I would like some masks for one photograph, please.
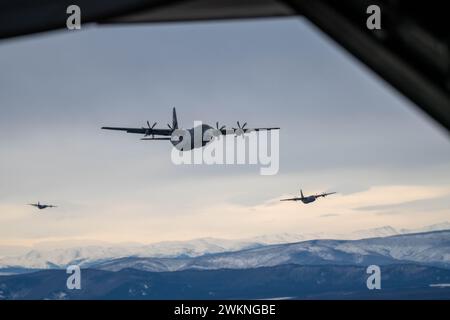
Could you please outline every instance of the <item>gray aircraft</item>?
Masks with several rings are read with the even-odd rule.
[[[332,194],[334,194],[337,192],[323,193],[315,195],[305,196],[304,197],[302,190],[300,190],[301,197],[298,197],[286,199],[282,199],[279,201],[300,201],[306,204],[316,201],[317,198],[321,197],[325,197]]]
[[[109,130],[115,130],[124,131],[128,133],[141,134],[145,136],[140,140],[169,140],[178,150],[182,150],[184,151],[193,149],[203,147],[212,141],[216,137],[223,135],[234,134],[237,136],[244,136],[244,134],[254,131],[271,130],[277,130],[281,129],[277,127],[267,128],[246,128],[247,123],[243,123],[242,127],[239,121],[237,123],[237,128],[228,129],[224,126],[219,127],[218,121],[215,128],[206,124],[202,124],[196,127],[189,129],[179,129],[179,125],[177,120],[176,109],[173,107],[172,125],[168,124],[167,123],[168,129],[161,129],[155,128],[156,122],[152,126],[148,120],[147,123],[147,127],[135,128],[113,127],[102,127],[102,129]],[[195,139],[194,132],[199,132],[200,139]]]
[[[58,206],[52,205],[39,204],[41,203],[39,202],[36,204],[28,204],[35,207],[36,207],[41,210],[43,209],[50,208],[55,208]]]

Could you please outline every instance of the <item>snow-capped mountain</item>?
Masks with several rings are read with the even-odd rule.
[[[416,229],[401,229],[400,228],[399,233],[404,234],[413,233],[428,232],[442,230],[450,230],[450,222],[441,222],[443,223],[439,223],[431,225]]]
[[[366,238],[384,237],[405,234],[426,232],[444,230],[450,230],[450,222],[444,222],[415,229],[399,229],[389,226],[384,226],[370,229],[360,230],[345,234],[321,233],[303,233],[299,234],[291,233],[285,233],[261,236],[248,239],[248,241],[263,244],[274,244],[291,243],[309,240],[322,239],[349,240],[368,239]]]
[[[0,268],[13,267],[18,267],[40,269],[55,268],[64,267],[71,264],[87,265],[96,262],[125,257],[163,257],[167,258],[176,257],[194,257],[208,254],[235,251],[260,246],[260,244],[253,242],[217,239],[211,238],[205,238],[188,241],[179,241],[163,242],[146,245],[118,246],[86,246],[78,248],[36,249],[30,251],[23,255],[0,258]]]
[[[294,243],[311,240],[327,239],[342,240],[351,240],[382,237],[405,234],[446,229],[450,230],[450,223],[446,222],[414,230],[406,229],[396,229],[388,226],[379,228],[357,231],[346,235],[342,234],[331,235],[323,233],[307,234],[291,234],[287,233],[257,237],[241,240],[229,240],[210,238],[195,239],[190,241],[179,241],[163,242],[146,245],[133,244],[123,245],[110,245],[106,244],[86,245],[74,248],[63,248],[52,249],[48,245],[35,248],[26,253],[15,256],[7,255],[0,258],[0,269],[14,267],[42,269],[64,267],[70,264],[89,265],[121,258],[191,258],[220,253],[233,252],[264,247],[268,245]],[[165,269],[164,265],[159,269]]]
[[[221,269],[242,269],[274,266],[287,264],[310,265],[368,265],[372,264],[383,265],[390,264],[411,263],[450,268],[450,230],[424,233],[401,235],[388,237],[357,240],[314,240],[295,243],[271,245],[245,250],[182,259],[178,258],[173,259],[161,258],[140,258],[136,257],[117,259],[92,264],[87,267],[104,270],[115,271],[130,268],[148,271],[176,271],[190,269],[208,270]]]
[[[360,230],[346,234],[317,233],[305,233],[299,234],[289,233],[285,233],[270,235],[260,236],[248,239],[250,241],[266,245],[272,244],[276,244],[291,243],[310,240],[326,239],[345,240],[353,240],[378,237],[383,237],[395,235],[403,234],[403,232],[399,232],[394,227],[387,226],[382,227],[364,230]]]

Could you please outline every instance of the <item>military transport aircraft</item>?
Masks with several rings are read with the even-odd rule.
[[[58,206],[52,205],[39,204],[41,203],[39,202],[36,204],[28,204],[35,207],[36,207],[41,210],[43,209],[50,208],[55,208]]]
[[[318,198],[321,197],[325,197],[332,194],[335,194],[336,192],[327,193],[323,193],[316,195],[304,196],[302,190],[300,190],[301,197],[298,197],[286,199],[282,199],[279,201],[301,201],[305,204],[307,204],[313,202]]]
[[[279,130],[279,127],[263,128],[246,128],[247,123],[243,123],[242,127],[239,121],[237,123],[237,128],[228,129],[224,126],[219,127],[219,123],[216,121],[216,127],[214,128],[206,124],[202,124],[196,127],[189,129],[179,129],[179,125],[177,120],[176,109],[173,107],[172,125],[168,124],[167,123],[168,129],[161,129],[155,128],[156,122],[151,125],[149,121],[147,121],[147,127],[135,128],[111,127],[102,127],[102,129],[109,130],[115,130],[124,131],[128,133],[142,134],[145,136],[140,140],[168,140],[179,150],[184,151],[202,147],[213,141],[214,138],[221,135],[234,134],[237,136],[244,136],[244,134],[254,131],[271,130]],[[195,139],[194,132],[198,131],[200,139]],[[163,137],[154,137],[158,135]]]

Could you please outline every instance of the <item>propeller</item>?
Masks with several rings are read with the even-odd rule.
[[[238,129],[234,128],[236,135],[237,136],[244,136],[245,131],[246,132],[245,128],[247,124],[247,122],[246,122],[241,126],[239,121],[237,121],[237,123]]]
[[[220,131],[223,131],[221,130],[225,129],[226,126],[224,125],[219,128],[219,122],[216,122],[216,129]]]
[[[149,121],[147,121],[148,129],[146,129],[145,133],[144,137],[145,135],[145,137],[150,135],[150,131],[156,126],[157,122],[153,123],[153,124],[151,127]],[[145,129],[144,127],[141,129]],[[152,133],[152,137],[154,136]]]
[[[220,127],[219,126],[219,122],[216,122],[216,127],[214,131],[213,129],[213,137],[217,137],[216,138],[221,136],[222,134],[222,130],[224,130],[226,126],[224,125]]]

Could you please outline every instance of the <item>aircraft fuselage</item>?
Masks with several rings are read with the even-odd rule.
[[[309,197],[305,197],[301,198],[301,201],[305,204],[307,204],[315,201],[316,199],[316,197],[312,196],[307,196]]]
[[[180,150],[185,151],[190,150],[195,148],[199,148],[203,147],[212,141],[214,137],[212,134],[209,134],[214,128],[206,124],[202,124],[190,129],[178,129],[173,132],[170,140],[174,147]]]

